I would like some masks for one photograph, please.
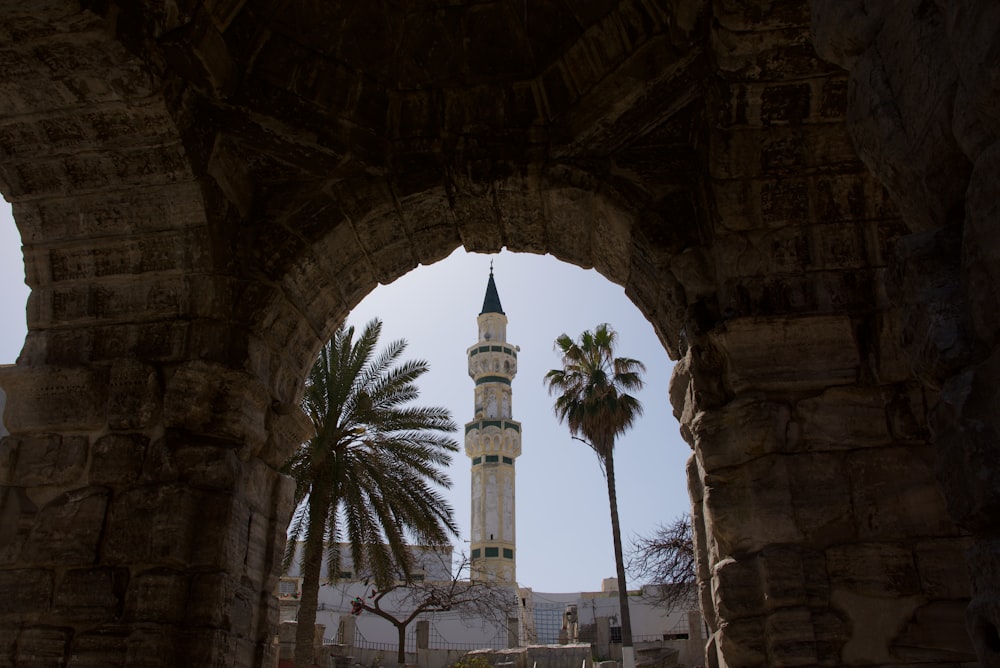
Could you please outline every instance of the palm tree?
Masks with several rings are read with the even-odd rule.
[[[367,324],[355,343],[354,328],[341,326],[322,349],[307,379],[302,405],[314,428],[314,433],[285,464],[285,471],[295,480],[295,505],[282,567],[286,573],[295,558],[300,540],[304,544],[301,562],[302,586],[296,636],[295,664],[300,668],[312,665],[313,638],[320,577],[325,553],[328,577],[335,578],[340,569],[341,544],[346,543],[356,568],[364,567],[378,586],[388,585],[400,572],[409,580],[412,560],[407,548],[407,536],[425,545],[448,544],[450,536],[458,536],[452,508],[437,488],[449,488],[452,483],[444,471],[459,445],[448,434],[458,429],[446,409],[407,406],[420,394],[414,382],[429,369],[426,360],[398,362],[407,345],[403,339],[390,343],[379,355],[375,353],[383,323],[376,318]]]
[[[553,408],[559,421],[567,423],[572,437],[585,443],[597,454],[607,481],[621,614],[623,668],[634,668],[635,664],[617,502],[613,454],[616,437],[624,433],[642,413],[641,403],[626,391],[642,389],[643,383],[640,373],[645,371],[644,364],[634,359],[614,356],[617,334],[607,323],[596,326],[594,331],[584,331],[576,342],[564,333],[556,339],[555,346],[562,356],[563,368],[550,370],[544,377],[550,394],[558,394]]]

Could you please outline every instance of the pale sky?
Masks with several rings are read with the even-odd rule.
[[[348,321],[359,329],[374,316],[384,320],[382,343],[402,337],[409,343],[404,357],[428,359],[431,370],[420,380],[421,404],[447,407],[460,427],[473,418],[474,382],[468,377],[465,350],[478,341],[477,318],[483,303],[491,259],[501,304],[508,318],[508,343],[520,346],[517,375],[513,381],[512,417],[522,423],[522,454],[516,462],[517,577],[519,584],[544,592],[593,591],[615,573],[606,485],[595,455],[583,444],[570,438],[567,427],[558,423],[542,380],[546,371],[560,365],[552,343],[561,332],[574,337],[604,321],[619,332],[618,355],[637,358],[647,366],[646,387],[638,396],[644,406],[644,417],[616,444],[617,487],[623,538],[626,549],[633,535],[651,533],[659,522],[667,522],[689,510],[684,467],[691,450],[680,437],[668,400],[667,389],[672,364],[652,328],[620,288],[596,273],[543,256],[503,252],[497,255],[469,254],[460,248],[443,261],[414,270],[388,286],[377,287],[351,314]],[[0,202],[0,314],[0,364],[15,362],[24,340],[26,289],[19,237],[6,202]],[[469,538],[470,490],[470,461],[461,449],[449,470],[453,483],[450,495],[464,539]],[[456,550],[469,550],[466,543],[457,543]],[[454,436],[464,446],[461,431]]]

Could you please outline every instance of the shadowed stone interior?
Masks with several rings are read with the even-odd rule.
[[[997,665],[1000,660],[1000,460],[1000,306],[1000,197],[1000,9],[992,2],[806,0],[336,0],[0,1],[0,190],[11,203],[24,246],[29,332],[17,364],[0,369],[9,433],[0,444],[0,665],[271,666],[277,609],[273,595],[292,487],[276,470],[308,429],[297,409],[303,378],[322,342],[368,292],[456,249],[543,253],[598,272],[625,288],[677,363],[669,396],[692,454],[688,467],[709,665]]]

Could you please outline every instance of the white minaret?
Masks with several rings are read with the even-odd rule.
[[[516,373],[518,348],[506,342],[507,319],[501,307],[491,268],[482,311],[477,318],[479,335],[478,343],[467,350],[469,375],[475,382],[475,418],[465,425],[465,452],[471,459],[471,538],[472,578],[516,584],[515,501],[515,460],[521,453],[521,424],[512,419],[511,382]]]

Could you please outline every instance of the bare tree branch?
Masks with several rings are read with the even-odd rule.
[[[650,588],[650,593],[656,604],[669,610],[682,605],[689,605],[694,595],[694,585],[696,581],[696,565],[690,519],[688,513],[678,517],[669,524],[658,526],[653,535],[634,537],[630,548],[626,567],[631,575],[647,584],[656,586]]]
[[[498,583],[462,579],[471,570],[471,560],[463,554],[450,580],[438,581],[398,580],[395,584],[380,589],[372,589],[372,593],[365,599],[354,599],[358,611],[368,611],[386,620],[396,628],[399,638],[398,661],[399,665],[405,664],[405,629],[420,615],[426,613],[456,611],[463,617],[488,619],[505,628],[516,605],[516,594],[511,586],[505,586]],[[391,605],[395,610],[388,609],[383,605]]]

